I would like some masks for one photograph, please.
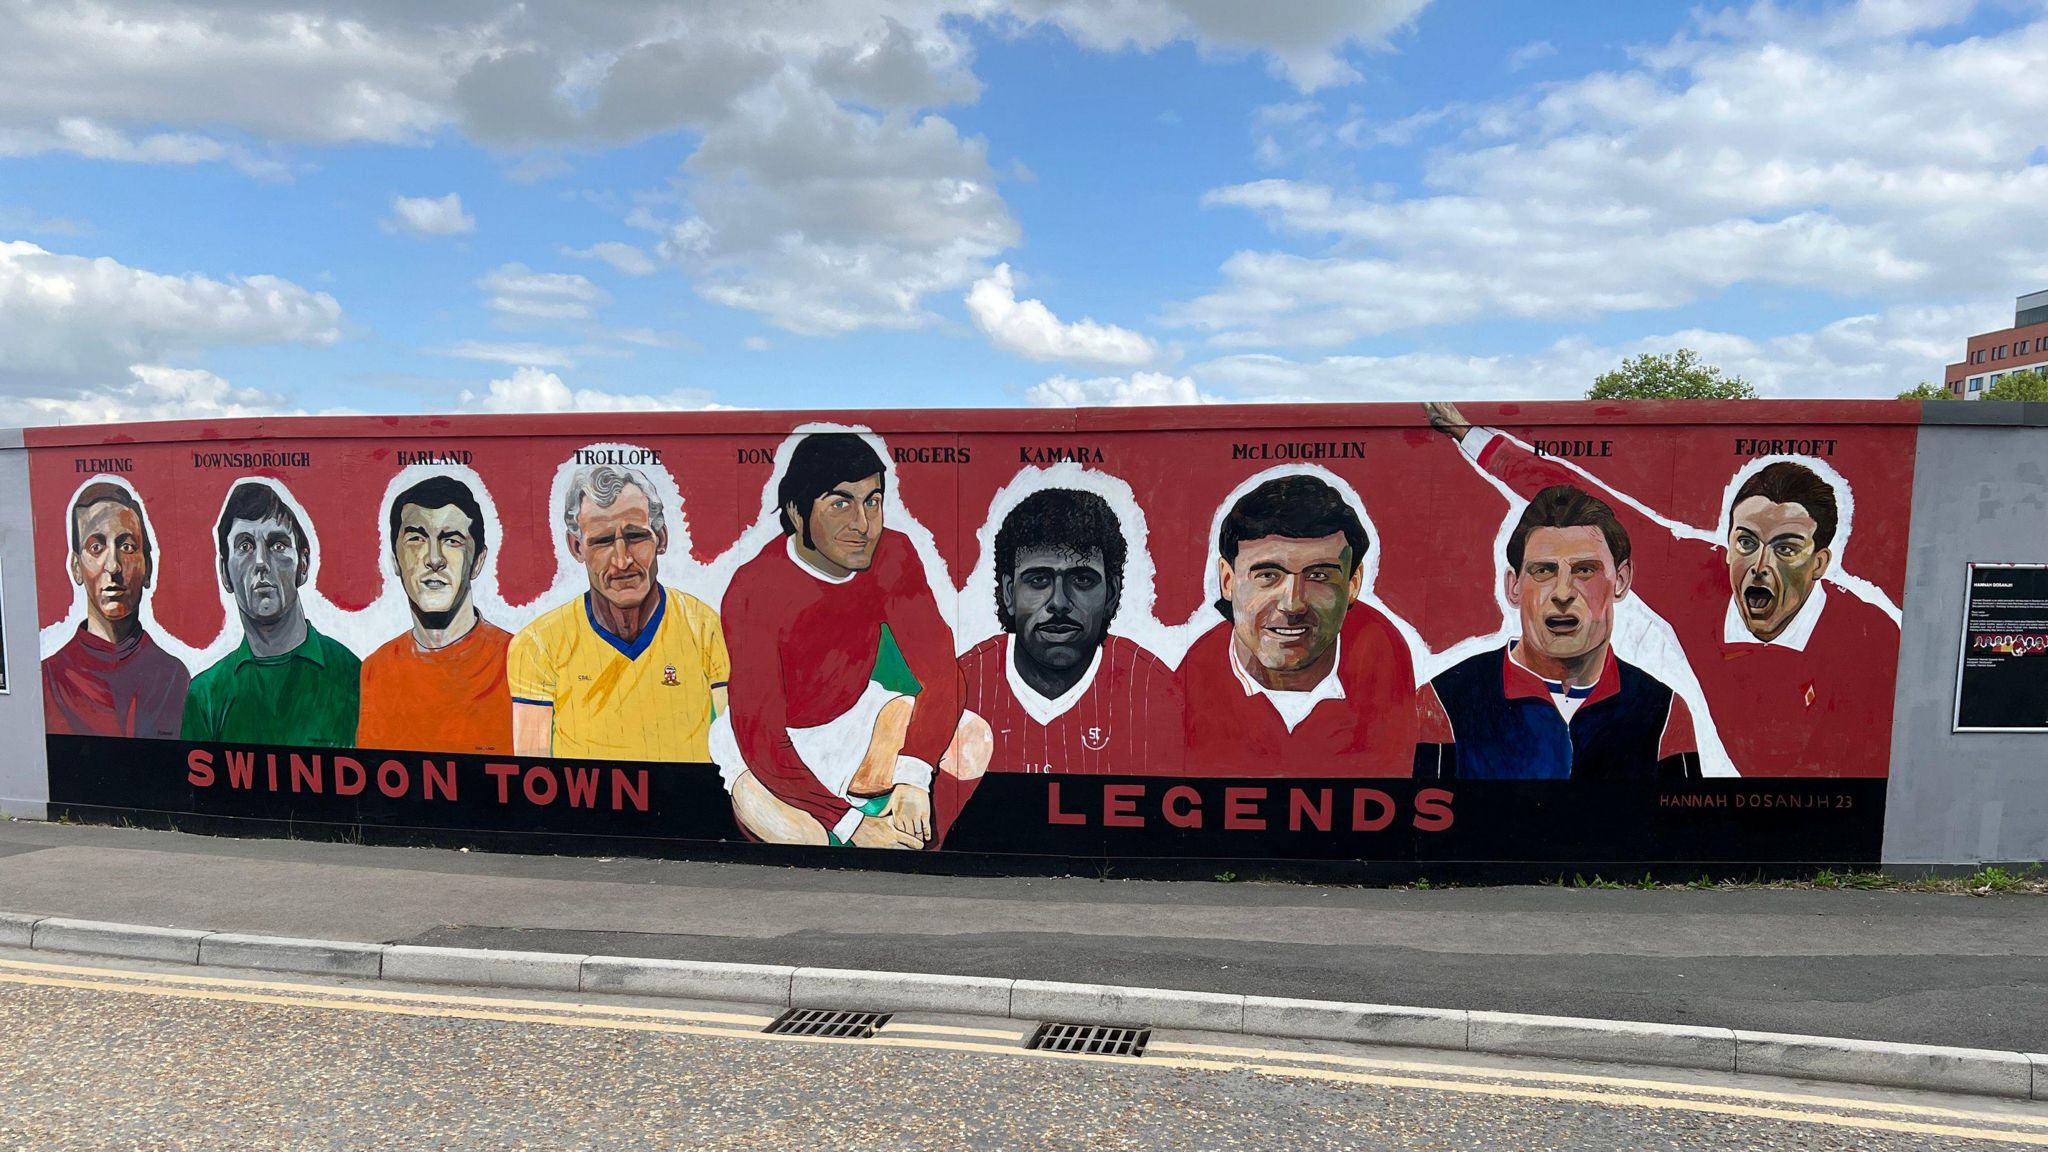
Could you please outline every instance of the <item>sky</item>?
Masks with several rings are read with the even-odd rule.
[[[1874,0],[1682,5],[1651,0],[1283,0],[435,0],[0,0],[0,423],[31,424],[292,413],[1080,405],[1208,402],[1572,398],[1627,356],[1690,347],[1774,397],[1888,396],[1941,373],[1971,334],[2010,325],[2014,296],[2048,287],[2048,0]]]

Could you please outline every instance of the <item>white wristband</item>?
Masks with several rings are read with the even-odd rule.
[[[848,810],[832,829],[834,836],[843,844],[851,844],[853,835],[865,815],[860,808],[855,807]]]
[[[929,793],[935,773],[933,766],[919,759],[904,755],[899,755],[896,760],[895,773],[895,783],[913,785]]]

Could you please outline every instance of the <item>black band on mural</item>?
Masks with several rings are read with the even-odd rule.
[[[1576,781],[1158,778],[990,773],[945,835],[944,852],[1032,857],[1515,863],[1570,866],[1582,861],[1725,863],[1830,862],[1876,864],[1880,853],[1887,780],[1790,778]],[[548,760],[353,749],[297,749],[53,735],[48,741],[52,804],[64,807],[420,830],[417,842],[465,843],[469,833],[616,839],[623,849],[647,841],[743,843],[715,765]]]

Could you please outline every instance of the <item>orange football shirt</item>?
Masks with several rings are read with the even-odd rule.
[[[364,748],[455,753],[509,753],[513,750],[511,708],[506,657],[512,634],[480,619],[470,632],[449,647],[431,651],[420,649],[409,629],[377,649],[362,664],[361,707],[356,743]]]

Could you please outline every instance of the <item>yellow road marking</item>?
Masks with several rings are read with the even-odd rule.
[[[116,992],[163,997],[425,1017],[438,1017],[701,1036],[759,1041],[871,1046],[993,1054],[1011,1057],[1114,1063],[1203,1071],[1245,1071],[1285,1078],[1607,1106],[1630,1106],[1826,1126],[2048,1147],[2048,1134],[1759,1107],[1707,1100],[1381,1075],[1333,1069],[1181,1057],[1117,1058],[1032,1050],[990,1044],[884,1035],[867,1040],[778,1035],[615,1016],[593,1018],[551,1013],[609,1006],[520,1002],[550,1008],[550,1013],[496,1012],[470,1008],[275,995],[194,987],[167,987],[111,981],[0,973],[0,983]],[[1980,1122],[1999,1124],[2027,1123],[1996,1114],[1964,1114]],[[1830,1105],[1852,1109],[1864,1107],[1859,1101],[1829,1100]],[[449,997],[449,1001],[490,1002],[487,998]],[[303,990],[327,991],[310,985],[285,985]]]
[[[1818,1095],[1588,1074],[1547,1072],[1353,1056],[1342,1054],[1155,1041],[1148,1045],[1148,1052],[1182,1052],[1259,1061],[1322,1063],[1389,1071],[1640,1089],[1679,1094],[1717,1096],[1805,1106],[1852,1107],[1858,1110],[1979,1120],[1989,1114],[1945,1107],[1880,1101],[1859,1101]],[[2048,1126],[2048,1115],[2000,1117],[2000,1121],[2020,1126]]]

